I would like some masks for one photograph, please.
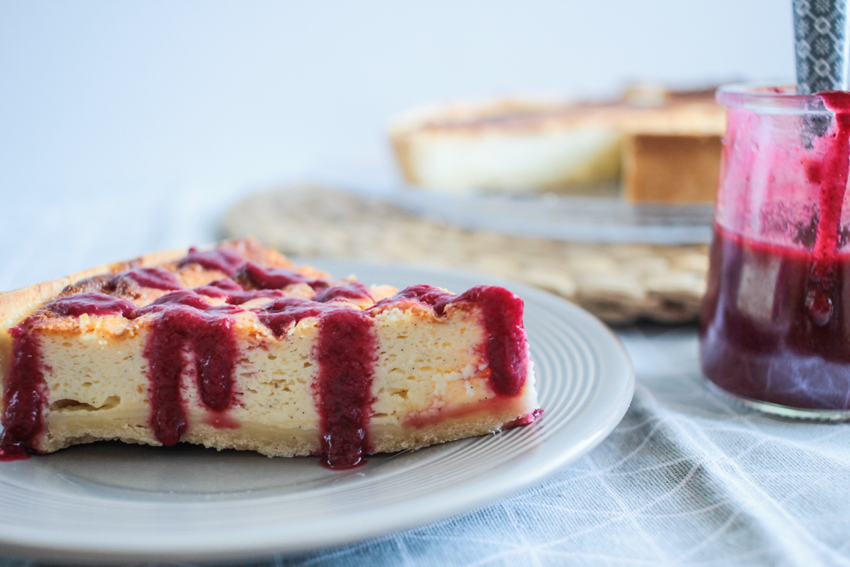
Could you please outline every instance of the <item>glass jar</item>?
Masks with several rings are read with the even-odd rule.
[[[717,200],[707,293],[703,303],[700,330],[700,357],[704,374],[713,385],[750,406],[783,416],[813,419],[850,420],[850,202],[850,194],[845,191],[850,160],[850,93],[827,93],[805,96],[795,94],[795,88],[752,85],[733,85],[719,89],[717,99],[727,107],[727,122]]]

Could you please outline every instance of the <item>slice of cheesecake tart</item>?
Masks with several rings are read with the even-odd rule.
[[[336,279],[311,267],[298,265],[249,239],[224,243],[214,249],[155,254],[0,295],[0,377],[2,381],[2,459],[22,458],[31,453],[48,453],[75,444],[110,439],[161,446],[185,441],[219,449],[247,449],[271,456],[319,455],[332,468],[356,467],[366,454],[401,451],[488,433],[534,421],[540,412],[522,319],[523,301],[504,288],[480,285],[458,295],[424,284],[399,291],[387,286],[367,286],[352,279]]]

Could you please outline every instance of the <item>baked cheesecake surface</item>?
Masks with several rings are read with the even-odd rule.
[[[502,287],[478,286],[458,295],[425,284],[398,291],[387,286],[367,286],[352,279],[340,280],[307,266],[300,267],[250,240],[225,243],[212,250],[153,255],[0,295],[0,368],[4,433],[0,456],[5,459],[50,452],[75,444],[111,439],[159,446],[189,441],[210,447],[254,450],[270,456],[320,455],[331,468],[356,466],[366,454],[412,449],[530,423],[540,414],[522,319],[523,301]]]
[[[631,202],[711,202],[715,196],[720,160],[720,143],[725,127],[725,109],[713,100],[713,91],[678,92],[644,87],[629,89],[620,101],[576,104],[528,99],[510,99],[417,108],[394,121],[390,133],[397,160],[406,181],[411,185],[456,194],[472,194],[483,190],[511,193],[546,192],[608,197],[621,179],[624,197]]]

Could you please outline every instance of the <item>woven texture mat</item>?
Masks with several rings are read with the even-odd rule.
[[[253,195],[233,206],[224,217],[223,230],[225,237],[242,237],[250,235],[290,256],[315,256],[397,262],[481,271],[544,288],[580,305],[609,323],[625,323],[641,318],[673,323],[695,320],[705,288],[708,261],[706,246],[665,246],[634,244],[595,244],[554,241],[464,230],[412,215],[383,200],[318,186],[299,185]]]

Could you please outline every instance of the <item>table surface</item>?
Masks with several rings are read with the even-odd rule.
[[[801,423],[776,419],[737,406],[715,396],[704,384],[698,367],[696,333],[694,327],[635,326],[617,330],[634,363],[638,383],[632,407],[610,437],[586,457],[537,486],[483,508],[438,523],[352,545],[302,554],[248,560],[238,565],[264,566],[299,565],[443,565],[450,566],[595,565],[850,565],[850,424]],[[84,199],[56,196],[46,199],[13,200],[0,211],[0,289],[10,289],[61,276],[101,263],[132,257],[144,251],[183,247],[215,240],[220,216],[237,195],[207,195],[199,191],[165,192],[149,194],[127,214],[126,198],[116,192]],[[0,567],[44,564],[20,558],[0,558]]]

